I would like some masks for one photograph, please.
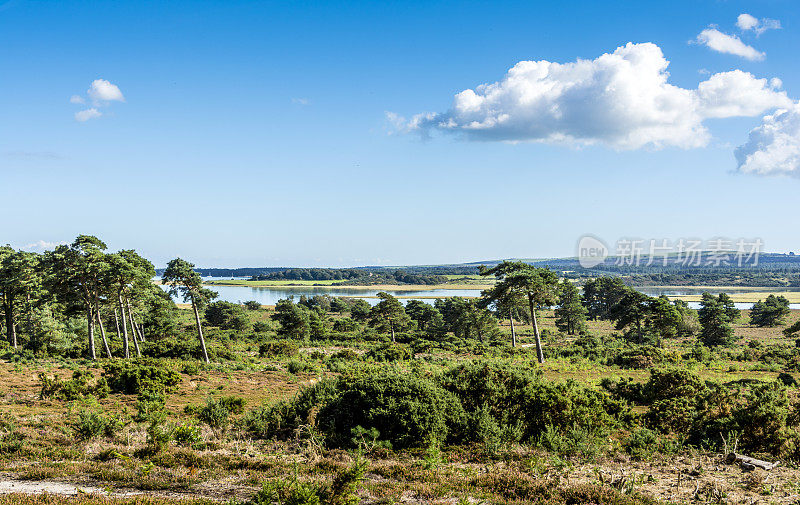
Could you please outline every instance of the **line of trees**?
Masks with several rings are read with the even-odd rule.
[[[109,342],[112,331],[122,343],[122,357],[142,356],[142,344],[150,337],[162,337],[175,329],[175,305],[169,294],[151,282],[156,273],[153,264],[133,250],[124,250],[114,253],[107,252],[107,245],[96,236],[80,235],[70,245],[62,245],[41,254],[13,249],[9,246],[0,247],[0,306],[5,336],[14,349],[24,348],[37,352],[55,344],[54,340],[77,318],[83,318],[86,338],[85,356],[98,359],[98,350],[103,357],[112,358],[112,347]],[[192,303],[196,313],[215,294],[202,287],[200,278],[190,263],[178,259],[171,261],[164,275],[164,282],[173,291]],[[208,361],[198,315],[197,326],[204,357]]]

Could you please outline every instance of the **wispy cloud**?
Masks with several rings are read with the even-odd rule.
[[[291,99],[292,103],[305,106],[310,104],[310,100],[307,98],[293,98]]]
[[[83,122],[87,121],[91,119],[97,118],[102,116],[102,113],[98,109],[93,107],[88,109],[82,110],[75,113],[74,116],[75,120],[79,122]]]
[[[753,31],[758,37],[767,30],[776,29],[781,29],[781,24],[779,20],[767,18],[759,19],[747,13],[743,13],[738,16],[736,25],[742,32]]]
[[[23,151],[19,150],[17,151],[9,151],[5,153],[6,157],[17,159],[31,159],[52,160],[56,160],[63,159],[63,157],[57,153],[50,151]]]
[[[91,102],[92,107],[79,111],[74,114],[75,120],[79,122],[83,122],[103,116],[100,108],[109,106],[111,102],[126,102],[125,98],[119,87],[104,79],[95,79],[90,85],[86,93],[86,98],[79,95],[72,95],[70,98],[70,103],[81,105]]]
[[[740,40],[737,36],[724,33],[713,27],[704,30],[699,34],[695,40],[698,43],[704,45],[710,49],[717,52],[734,55],[753,61],[759,61],[765,59],[765,54],[746,44]]]

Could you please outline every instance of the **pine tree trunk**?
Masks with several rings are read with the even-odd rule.
[[[118,338],[122,339],[122,335],[119,323],[118,311],[115,307],[114,312],[116,332]],[[123,350],[125,358],[129,358],[129,352],[127,344],[127,338],[125,338],[123,342]]]
[[[136,334],[135,323],[134,323],[132,311],[130,302],[126,299],[128,310],[127,316],[130,322],[131,332],[131,338],[134,344],[135,352],[136,350],[137,357],[141,357],[141,352]]]
[[[94,316],[93,309],[90,304],[87,309],[87,324],[90,356],[92,360],[96,360],[95,340],[94,335]]]
[[[196,320],[196,324],[199,338],[201,345],[202,350],[204,359],[206,363],[210,363],[207,352],[205,341],[203,335],[201,326],[201,322],[198,309],[196,303],[192,299],[192,305],[194,312]]]
[[[129,343],[125,309],[121,294],[119,296],[119,302],[121,314],[123,335],[123,347],[124,355],[126,359],[130,357]],[[116,316],[116,309],[115,314]],[[118,330],[119,332],[119,325]]]
[[[537,359],[540,364],[544,363],[544,359],[540,335],[538,325],[534,303],[533,298],[529,296],[529,304],[531,315],[535,339],[537,355]]]
[[[99,328],[100,328],[101,336],[106,354],[109,359],[113,358],[110,349],[106,336],[104,328],[100,314],[98,309],[96,317]]]
[[[6,322],[6,331],[9,342],[13,345],[14,349],[17,349],[18,343],[17,341],[16,326],[14,322],[13,307],[13,299],[4,293],[4,307]]]
[[[31,301],[31,297],[29,291],[26,294],[26,330],[29,340],[33,332],[32,310]]]
[[[390,328],[392,340],[393,343],[396,343],[394,327],[391,321],[389,321]]]
[[[132,330],[135,344],[137,342],[137,350],[138,346],[137,340],[143,342],[143,338],[141,338],[141,334],[137,324],[135,320],[131,302],[127,299],[129,317],[131,321]]]
[[[140,342],[145,342],[145,338],[144,333],[143,324],[136,322],[137,331],[140,339]]]
[[[517,342],[516,340],[516,336],[514,323],[513,318],[513,314],[510,310],[509,313],[509,318],[511,329],[512,343],[512,347],[516,347]]]

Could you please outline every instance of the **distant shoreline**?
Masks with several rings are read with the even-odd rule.
[[[493,284],[435,284],[427,285],[395,284],[349,285],[335,284],[336,281],[304,281],[261,281],[239,280],[216,280],[203,282],[207,286],[231,286],[258,287],[280,289],[291,289],[301,287],[320,289],[343,289],[362,290],[366,289],[394,291],[417,291],[440,290],[482,290],[491,288]]]

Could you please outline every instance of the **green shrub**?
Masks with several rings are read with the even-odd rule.
[[[242,420],[242,423],[246,430],[256,437],[263,438],[271,438],[284,435],[295,426],[293,417],[294,411],[290,403],[285,401],[281,401],[273,404],[260,406],[252,409],[247,412]]]
[[[171,365],[160,361],[145,358],[136,360],[122,360],[114,361],[104,364],[103,376],[107,381],[111,391],[128,394],[137,394],[144,389],[155,390],[161,390],[165,392],[174,392],[181,380],[181,376],[171,368]]]
[[[172,434],[174,441],[180,445],[197,449],[201,448],[203,443],[202,434],[200,428],[192,424],[184,423],[174,427]]]
[[[413,353],[410,347],[406,344],[388,343],[372,349],[365,355],[366,358],[374,361],[383,362],[405,361],[413,358]]]
[[[475,430],[492,428],[485,416],[490,416],[497,425],[497,430],[505,430],[508,434],[519,433],[522,438],[535,441],[549,424],[562,432],[576,427],[588,429],[595,433],[605,432],[617,423],[616,418],[627,410],[624,403],[613,399],[607,394],[578,384],[573,381],[561,382],[547,381],[531,368],[518,365],[508,365],[486,361],[477,361],[458,365],[445,372],[439,380],[443,387],[457,396],[466,412],[471,413],[471,422],[466,434],[466,440],[480,441],[486,436]],[[483,416],[482,425],[476,422],[478,415]]]
[[[122,424],[119,420],[112,416],[105,413],[99,406],[89,404],[85,404],[78,409],[76,414],[76,418],[72,425],[79,438],[86,440],[96,438],[102,435],[109,437],[113,436]]]
[[[551,425],[546,425],[539,436],[537,443],[541,447],[558,455],[571,457],[580,456],[586,460],[592,460],[599,454],[603,441],[602,437],[599,437],[594,430],[584,427],[576,425],[566,429],[561,429]]]
[[[38,375],[40,383],[40,399],[55,398],[70,401],[82,399],[88,396],[94,396],[98,398],[104,398],[108,396],[109,390],[106,380],[102,377],[96,381],[94,385],[88,382],[95,377],[90,371],[77,370],[73,372],[72,380],[63,381],[55,375],[52,379],[42,372]]]
[[[221,329],[229,329],[239,331],[248,331],[251,327],[250,319],[241,305],[223,301],[217,301],[209,304],[206,308],[204,314],[205,318],[211,325],[219,327]]]
[[[160,359],[170,359],[193,360],[202,358],[202,350],[198,339],[176,338],[166,338],[157,340],[149,340],[140,344],[142,355],[149,358]]]
[[[297,341],[287,340],[276,340],[274,341],[262,342],[259,346],[259,356],[268,358],[281,357],[289,357],[298,356],[299,348]]]
[[[198,410],[197,415],[198,419],[202,422],[213,428],[220,429],[224,429],[228,427],[231,415],[239,414],[244,410],[245,400],[239,397],[231,396],[226,396],[218,398],[210,397],[206,399],[206,404]]]
[[[398,448],[426,446],[444,441],[459,434],[465,425],[466,414],[455,396],[427,379],[416,376],[387,372],[376,374],[362,374],[342,377],[335,382],[336,395],[322,406],[316,418],[320,430],[327,435],[329,442],[335,446],[350,446],[352,430],[358,426],[368,429],[375,427],[379,429],[383,437]]]
[[[292,374],[306,373],[313,372],[317,372],[320,370],[315,365],[307,361],[293,359],[288,363],[287,367],[287,371]]]
[[[627,453],[636,459],[648,459],[655,452],[658,439],[656,433],[646,428],[638,428],[630,433],[622,442],[622,446]]]
[[[651,346],[638,346],[619,352],[611,361],[611,363],[627,369],[646,369],[661,364],[666,361],[663,350],[659,348]]]
[[[253,331],[257,333],[265,333],[271,331],[272,328],[270,324],[266,321],[256,321],[253,325]]]

